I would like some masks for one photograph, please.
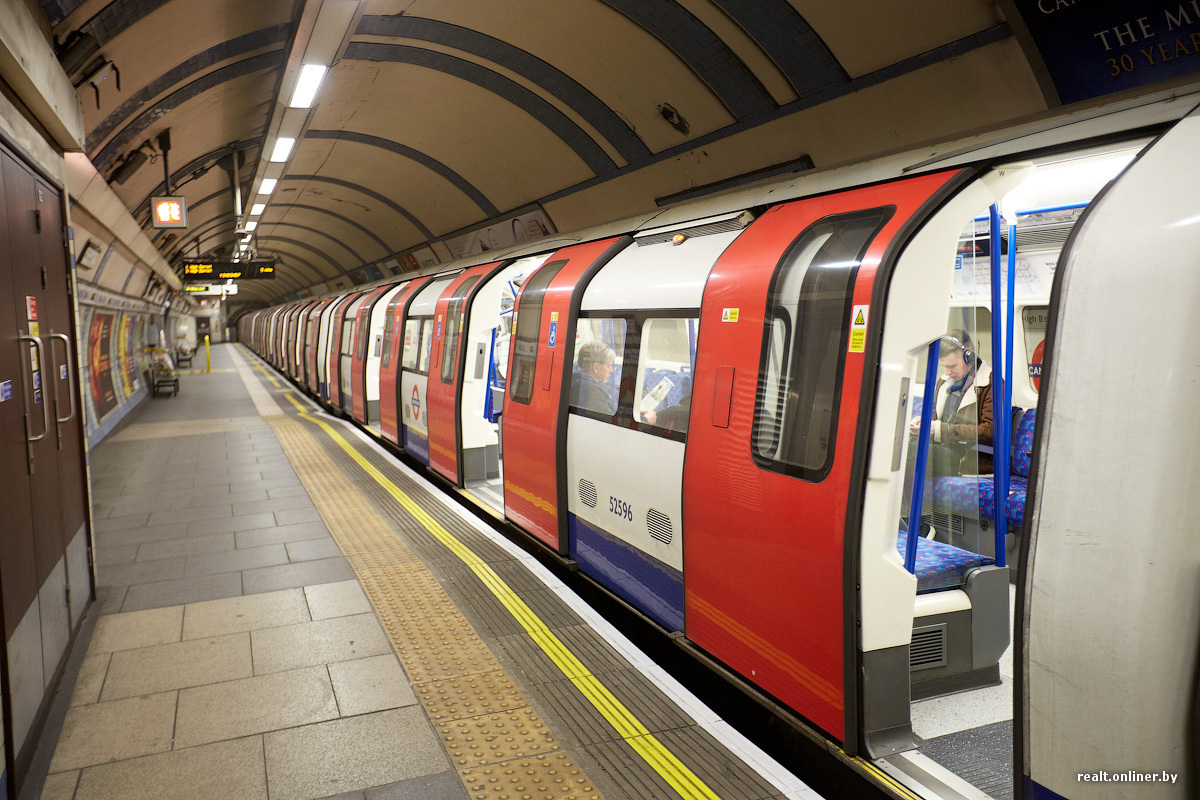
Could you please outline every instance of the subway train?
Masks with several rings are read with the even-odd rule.
[[[763,183],[338,293],[246,313],[237,323],[240,340],[324,405],[426,466],[431,474],[580,572],[772,704],[793,723],[900,797],[1134,798],[1196,796],[1197,645],[1200,631],[1200,498],[1197,325],[1200,296],[1200,94],[1125,101],[921,149]],[[989,425],[949,438],[941,377],[949,359],[972,370],[958,411],[990,386]]]

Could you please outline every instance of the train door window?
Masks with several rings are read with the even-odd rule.
[[[402,369],[416,371],[419,359],[420,345],[421,319],[410,318],[405,322],[402,361]]]
[[[636,376],[635,397],[639,398],[636,410],[641,429],[661,433],[686,434],[690,409],[695,359],[695,346],[699,320],[695,317],[649,318],[642,321]]]
[[[385,318],[385,323],[383,335],[382,353],[381,364],[384,369],[390,366],[391,342],[395,321],[394,306],[389,306],[386,311]]]
[[[433,328],[434,322],[432,318],[425,318],[422,322],[422,330],[421,334],[422,342],[418,371],[424,374],[428,374],[433,341]]]
[[[1035,393],[1039,391],[1044,357],[1043,351],[1049,312],[1049,306],[1027,306],[1022,311],[1022,323],[1025,346],[1025,351],[1028,355],[1027,373],[1030,386]],[[1014,364],[1014,374],[1017,369]]]
[[[448,306],[446,325],[446,334],[441,367],[441,376],[442,382],[448,384],[454,381],[456,373],[457,357],[457,347],[463,321],[463,313],[467,295],[481,277],[477,275],[466,279],[454,292]]]
[[[353,332],[354,320],[348,316],[343,322],[343,326],[341,340],[341,354],[348,356],[352,354],[354,341]]]
[[[367,346],[369,341],[370,329],[370,311],[367,303],[364,300],[364,307],[359,313],[358,350],[357,359],[360,361],[365,361],[367,353]]]
[[[753,457],[764,468],[809,480],[822,481],[831,466],[837,422],[836,410],[848,336],[854,283],[861,260],[873,238],[893,214],[895,208],[887,207],[827,217],[811,225],[787,249],[770,282],[752,438]]]
[[[511,361],[513,374],[511,396],[514,401],[527,405],[532,400],[542,318],[542,306],[545,293],[550,283],[568,262],[564,260],[543,265],[528,281],[522,290],[519,309],[515,325],[516,331]]]
[[[571,408],[602,420],[612,421],[617,413],[619,404],[632,398],[632,392],[623,391],[625,386],[632,386],[632,382],[624,382],[623,367],[625,362],[626,336],[629,324],[625,318],[610,316],[590,316],[579,320],[575,348],[576,360],[572,367],[570,402]]]

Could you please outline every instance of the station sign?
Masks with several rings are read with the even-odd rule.
[[[245,280],[274,279],[276,262],[272,260],[256,260],[245,262],[219,261],[200,262],[196,261],[183,261],[183,276],[186,281]]]
[[[153,228],[188,228],[186,198],[182,196],[157,196],[151,198],[151,220]]]

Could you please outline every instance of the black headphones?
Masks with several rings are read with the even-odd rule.
[[[963,359],[966,364],[973,367],[975,364],[975,353],[967,346],[954,337],[949,335],[945,335],[941,338],[948,341],[959,348],[962,352]]]

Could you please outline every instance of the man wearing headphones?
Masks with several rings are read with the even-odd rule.
[[[937,386],[935,406],[936,416],[931,425],[933,467],[935,475],[970,474],[992,473],[992,455],[978,452],[976,445],[992,446],[993,440],[993,419],[991,397],[991,367],[974,353],[970,336],[964,329],[952,329],[941,339],[939,363],[944,373]],[[911,428],[916,431],[917,420]]]

